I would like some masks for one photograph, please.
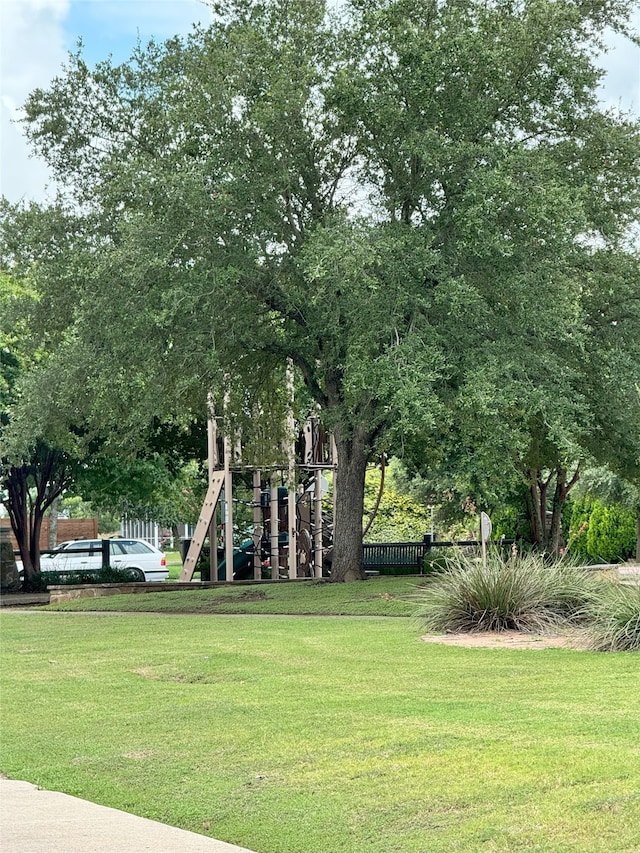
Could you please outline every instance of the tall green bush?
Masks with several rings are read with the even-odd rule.
[[[571,515],[569,530],[569,548],[571,553],[581,559],[599,562],[617,562],[626,560],[634,553],[636,542],[636,520],[633,512],[620,504],[604,503],[588,495],[574,502]]]
[[[631,511],[619,505],[598,503],[591,513],[587,535],[587,546],[589,554],[593,559],[605,562],[615,562],[627,559],[631,556],[635,549],[636,535],[635,517]]]
[[[590,517],[595,501],[589,494],[583,497],[573,501],[571,511],[569,527],[568,545],[571,554],[586,561],[589,557],[587,542],[587,535]]]

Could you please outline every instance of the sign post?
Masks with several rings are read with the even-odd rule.
[[[492,530],[492,525],[488,514],[483,511],[481,513],[480,524],[481,534],[482,554],[483,566],[486,570],[487,558],[487,542],[490,541]]]

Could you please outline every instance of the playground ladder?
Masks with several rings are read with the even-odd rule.
[[[209,487],[187,555],[184,561],[182,570],[179,580],[185,582],[191,581],[197,564],[200,557],[205,539],[208,535],[213,516],[224,484],[225,471],[214,471],[211,476]]]

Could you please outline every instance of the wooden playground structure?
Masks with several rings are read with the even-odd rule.
[[[335,443],[332,436],[324,432],[317,416],[306,419],[297,443],[293,415],[289,416],[288,428],[291,438],[287,451],[287,467],[244,465],[242,461],[242,449],[239,443],[234,445],[228,435],[223,434],[220,455],[217,421],[211,406],[208,421],[208,452],[209,486],[191,542],[183,563],[180,581],[191,581],[201,559],[206,540],[209,539],[209,567],[211,579],[226,582],[237,580],[292,579],[303,577],[322,577],[325,558],[332,541],[332,521],[323,514],[323,498],[326,485],[322,472],[336,470]],[[233,477],[239,473],[252,475],[253,493],[253,527],[251,537],[239,546],[234,545]],[[223,533],[223,560],[218,559],[218,529]],[[305,447],[301,454],[296,445]]]

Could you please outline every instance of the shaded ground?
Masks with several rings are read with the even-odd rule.
[[[11,592],[3,593],[0,594],[0,607],[21,607],[45,605],[49,604],[50,596],[49,592],[39,593]]]

